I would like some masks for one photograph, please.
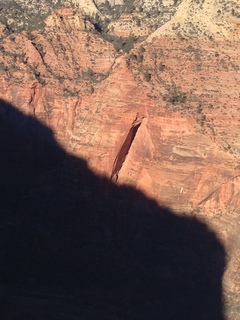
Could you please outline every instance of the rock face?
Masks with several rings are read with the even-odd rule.
[[[18,32],[24,30],[32,30],[41,27],[43,19],[47,16],[52,9],[58,7],[61,1],[55,0],[43,0],[40,2],[36,0],[2,0],[0,6],[0,23],[3,23],[6,27],[7,32]]]
[[[227,319],[239,319],[240,287],[239,220],[240,196],[239,86],[240,82],[239,6],[237,2],[183,0],[181,4],[166,2],[165,7],[178,5],[177,11],[169,21],[155,31],[144,41],[136,44],[129,54],[115,51],[112,43],[96,32],[96,21],[88,21],[84,12],[98,12],[93,1],[79,2],[80,8],[69,5],[54,9],[44,20],[40,28],[33,31],[25,30],[17,33],[3,27],[1,33],[0,74],[0,97],[16,107],[26,115],[30,115],[51,129],[57,141],[67,153],[86,160],[89,167],[96,175],[105,177],[118,186],[128,185],[142,192],[162,206],[168,207],[180,216],[195,217],[208,225],[216,234],[225,247],[228,262],[223,279],[223,285]],[[74,185],[73,174],[67,184]],[[148,3],[142,2],[146,11]]]
[[[0,164],[1,210],[1,267],[1,284],[0,299],[5,302],[0,305],[1,315],[16,318],[20,311],[29,319],[43,318],[56,319],[56,314],[69,318],[113,319],[122,318],[145,319],[174,319],[224,319],[222,300],[222,277],[225,265],[225,250],[212,231],[197,219],[179,216],[149,199],[134,188],[114,185],[113,180],[118,180],[118,173],[144,121],[141,117],[136,117],[122,144],[114,163],[111,181],[98,177],[89,170],[86,161],[66,153],[56,142],[50,129],[43,125],[34,117],[25,115],[9,104],[0,101],[1,110],[0,119],[0,149],[2,153]]]
[[[95,2],[92,0],[73,0],[72,3],[76,5],[78,6],[76,7],[82,8],[86,14],[90,14],[93,15],[98,13],[98,11],[96,7]]]
[[[123,3],[123,0],[112,0],[108,1],[111,6],[119,5],[123,5],[124,1]],[[95,0],[95,3],[98,5],[105,4],[106,1],[104,0]]]
[[[215,1],[214,3],[210,0],[199,0],[201,1],[184,0],[178,7],[177,11],[170,21],[150,36],[150,40],[159,35],[166,35],[170,36],[177,35],[183,38],[185,37],[190,38],[200,37],[207,38],[211,40],[213,39],[225,37],[232,40],[239,38],[239,32],[235,30],[235,29],[239,22],[239,4],[235,1],[228,2],[222,1]]]

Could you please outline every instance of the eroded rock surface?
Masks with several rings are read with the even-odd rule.
[[[156,200],[160,205],[169,207],[180,215],[193,216],[205,222],[215,231],[227,250],[228,261],[223,280],[227,319],[239,319],[240,287],[239,232],[240,182],[239,101],[240,69],[239,21],[238,4],[231,1],[234,11],[230,9],[230,2],[218,1],[216,6],[212,1],[201,2],[187,0],[180,3],[165,3],[165,7],[178,5],[178,10],[167,23],[160,27],[143,42],[137,43],[129,53],[116,52],[112,43],[103,39],[96,29],[95,22],[85,18],[86,9],[68,6],[54,9],[44,20],[40,30],[12,32],[3,27],[1,31],[0,74],[0,97],[10,102],[27,115],[31,115],[53,130],[56,139],[68,153],[86,160],[89,166],[97,175],[106,177],[118,185],[127,184],[145,193],[148,197]],[[117,23],[129,14],[112,23],[112,34],[121,35]],[[137,28],[129,29],[137,34]],[[90,8],[96,8],[92,2]],[[129,37],[130,33],[121,34]]]

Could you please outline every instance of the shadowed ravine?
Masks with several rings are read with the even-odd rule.
[[[130,129],[117,155],[113,165],[113,168],[110,180],[113,180],[114,176],[116,181],[118,180],[118,176],[119,172],[121,169],[128,154],[132,144],[134,140],[138,130],[141,125],[138,121],[136,125],[133,124]]]
[[[171,320],[223,320],[222,291],[221,279],[225,265],[225,254],[224,249],[213,232],[195,218],[179,217],[166,208],[162,208],[139,192],[129,187],[119,187],[103,178],[96,177],[89,169],[85,161],[69,155],[55,142],[52,132],[32,117],[23,115],[12,106],[1,101],[0,108],[0,191],[1,222],[0,227],[0,275],[1,279],[0,294],[0,311],[1,319],[50,319],[88,319]],[[108,193],[104,192],[105,186],[110,184]]]

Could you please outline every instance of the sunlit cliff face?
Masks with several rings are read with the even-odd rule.
[[[84,161],[83,171],[89,168],[94,175],[108,179],[116,186],[127,185],[140,192],[161,206],[170,208],[180,216],[195,217],[205,222],[217,235],[227,249],[229,263],[223,276],[224,296],[235,311],[239,300],[239,226],[240,189],[239,180],[240,170],[238,161],[240,153],[239,130],[239,88],[240,84],[239,67],[239,4],[235,1],[198,1],[158,2],[158,8],[153,1],[138,2],[133,10],[125,3],[119,7],[117,1],[109,12],[99,1],[60,4],[48,1],[28,2],[20,1],[15,9],[13,2],[7,2],[11,9],[4,5],[0,13],[1,31],[0,70],[0,97],[26,116],[30,116],[51,132],[51,137],[62,149],[62,155],[68,154]],[[65,171],[66,185],[74,185],[68,194],[70,206],[73,189],[79,193],[77,174],[74,165],[68,167],[70,179]],[[108,184],[103,185],[104,194],[108,194]],[[90,190],[84,190],[86,197]]]

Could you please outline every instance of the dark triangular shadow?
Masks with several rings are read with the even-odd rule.
[[[212,231],[195,218],[186,218],[177,216],[166,208],[162,208],[139,192],[129,187],[119,187],[104,178],[95,176],[89,169],[85,161],[67,154],[56,142],[52,131],[41,124],[33,117],[24,115],[11,105],[1,100],[0,105],[0,204],[1,211],[0,238],[0,253],[1,263],[0,312],[3,319],[112,319],[147,320],[151,319],[168,320],[223,320],[222,293],[222,277],[225,264],[225,250]]]

